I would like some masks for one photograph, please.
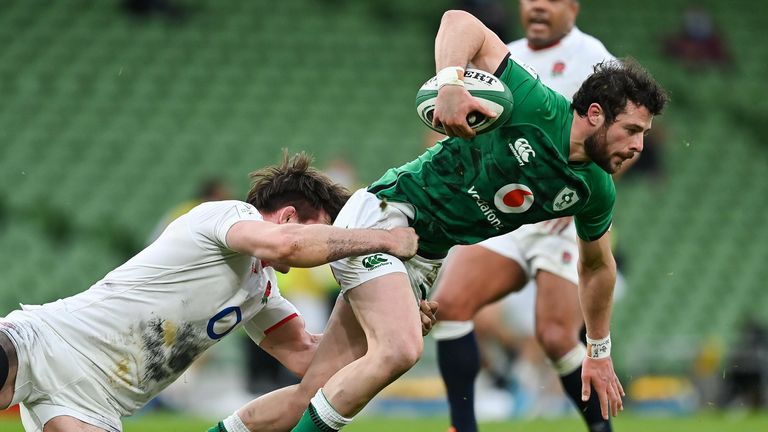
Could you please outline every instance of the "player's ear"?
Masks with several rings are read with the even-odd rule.
[[[278,211],[278,215],[277,222],[278,224],[289,223],[298,223],[299,219],[295,207],[291,206],[287,206]]]
[[[588,107],[587,114],[587,119],[590,125],[591,126],[599,128],[603,125],[605,121],[605,117],[604,112],[601,106],[597,103],[593,103]]]

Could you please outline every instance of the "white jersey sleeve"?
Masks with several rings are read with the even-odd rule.
[[[187,223],[196,234],[199,240],[206,241],[220,247],[229,249],[226,240],[226,236],[229,230],[235,223],[246,220],[264,220],[253,205],[239,201],[231,200],[229,201],[223,201],[204,203],[189,212]]]
[[[272,294],[267,305],[255,316],[249,321],[244,324],[243,327],[248,335],[255,343],[260,344],[269,333],[292,319],[301,316],[297,308],[291,303],[277,292]]]

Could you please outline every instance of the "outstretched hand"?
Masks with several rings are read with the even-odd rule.
[[[463,86],[450,85],[446,85],[439,90],[435,106],[433,121],[434,126],[442,125],[445,131],[448,136],[470,139],[476,135],[475,131],[471,129],[467,121],[467,117],[471,112],[476,112],[490,118],[497,117],[495,113],[479,103],[477,99],[473,98],[467,90]]]
[[[624,390],[615,373],[610,357],[599,359],[595,359],[587,357],[582,364],[582,401],[587,401],[591,396],[591,392],[593,388],[597,393],[600,403],[602,417],[607,420],[609,419],[609,408],[611,416],[616,416],[620,410],[623,410],[622,396],[626,396]]]
[[[388,252],[391,255],[403,260],[407,260],[413,257],[417,253],[418,245],[418,236],[413,228],[409,227],[399,227],[388,230],[393,237],[393,240]]]

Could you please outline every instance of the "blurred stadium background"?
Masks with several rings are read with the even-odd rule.
[[[81,291],[141,248],[162,218],[178,204],[193,198],[201,181],[219,177],[238,198],[247,190],[247,172],[278,160],[281,148],[313,152],[320,168],[344,162],[355,171],[360,186],[422,151],[425,130],[412,109],[416,88],[434,73],[432,47],[441,12],[456,2],[392,0],[177,1],[174,7],[130,14],[119,1],[72,0],[59,2],[8,0],[0,2],[0,302],[3,316],[22,303],[43,303]],[[768,149],[764,140],[768,105],[764,76],[768,76],[768,51],[761,36],[768,25],[768,2],[698,0],[709,11],[730,54],[725,62],[691,64],[665,54],[664,39],[680,30],[682,12],[692,3],[681,0],[651,0],[637,4],[584,0],[578,26],[602,40],[614,55],[637,57],[669,91],[673,100],[664,116],[655,121],[655,165],[618,181],[617,246],[629,289],[615,308],[613,330],[617,368],[629,393],[627,427],[638,421],[638,430],[659,430],[643,414],[695,415],[715,411],[695,422],[700,430],[717,423],[720,410],[737,430],[768,430],[764,415],[739,423],[731,413],[760,413],[768,402],[768,343],[765,283],[768,278]],[[430,343],[423,361],[366,412],[373,416],[425,413],[432,417],[446,416]],[[213,375],[246,391],[242,341],[233,337],[214,348],[199,373]],[[234,396],[209,411],[192,411],[193,417],[214,418],[237,407]],[[529,417],[512,393],[500,411],[502,417]],[[520,37],[515,0],[500,1],[509,13],[510,39]],[[725,398],[736,377],[752,384],[746,394]],[[578,430],[565,411],[567,429]],[[543,430],[560,430],[548,422]]]

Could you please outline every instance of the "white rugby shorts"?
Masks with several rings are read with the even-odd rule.
[[[18,359],[18,367],[12,404],[20,403],[22,424],[27,432],[42,432],[44,424],[56,416],[70,416],[87,423],[111,432],[122,432],[120,416],[109,401],[104,385],[92,371],[93,366],[88,359],[72,348],[49,326],[36,317],[34,311],[17,310],[10,313],[7,317],[0,319],[0,331],[7,335],[16,348]]]
[[[517,262],[525,272],[529,280],[534,279],[538,271],[546,271],[578,285],[578,272],[577,268],[578,256],[578,246],[575,225],[572,220],[565,229],[558,233],[553,234],[545,222],[522,226],[516,231],[488,239],[478,244],[490,250]]]
[[[417,255],[409,260],[404,262],[391,255],[380,253],[363,256],[346,258],[330,264],[335,277],[341,287],[342,294],[368,281],[387,274],[399,272],[408,274],[414,294],[417,300],[426,299],[433,284],[442,263],[442,259],[427,259]],[[363,189],[356,191],[342,209],[333,225],[344,228],[370,228],[389,229],[409,226],[407,213],[411,212],[409,204],[388,202],[384,206],[381,199]]]

